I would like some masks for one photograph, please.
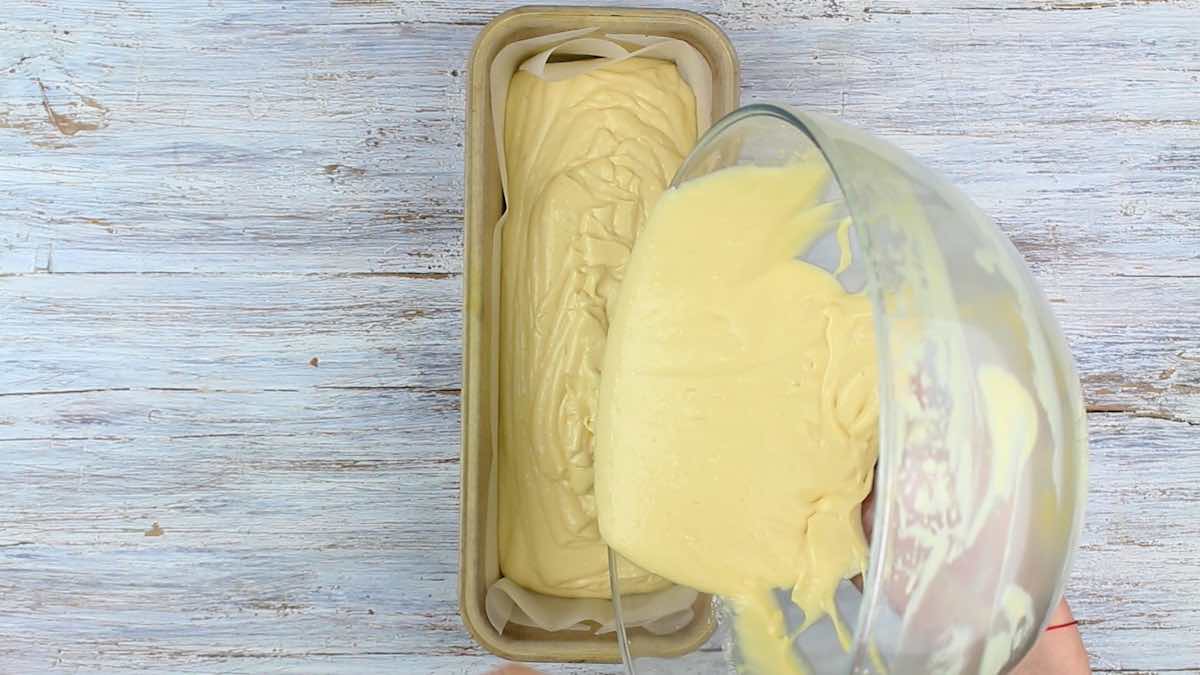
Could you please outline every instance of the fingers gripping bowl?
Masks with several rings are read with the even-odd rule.
[[[824,270],[848,294],[864,293],[873,321],[870,339],[858,340],[872,353],[878,382],[877,465],[874,471],[875,504],[869,561],[861,591],[844,581],[821,613],[795,603],[795,589],[782,585],[766,598],[775,613],[772,644],[786,646],[786,664],[801,673],[995,673],[1016,662],[1029,648],[1062,592],[1081,525],[1086,488],[1086,431],[1077,377],[1061,333],[1019,254],[994,224],[957,189],[892,145],[826,117],[769,105],[750,105],[722,118],[701,140],[674,178],[677,191],[730,170],[786,168],[801,159],[820,162],[832,176],[825,191],[812,197],[813,204],[831,205],[824,231],[778,240],[786,255]],[[723,621],[708,648],[666,663],[644,656],[635,634],[620,637],[630,672],[682,671],[731,663],[743,672],[766,672],[753,643],[766,624],[753,625],[729,598],[717,600]],[[717,508],[737,509],[744,492],[771,488],[741,484],[709,495]],[[730,239],[752,237],[750,220],[730,223]],[[631,274],[646,253],[638,246],[630,262]],[[745,189],[746,213],[761,195]],[[615,538],[616,554],[637,555]],[[627,600],[612,579],[618,606]],[[841,566],[843,577],[853,576],[851,564]],[[838,617],[846,624],[839,644]]]

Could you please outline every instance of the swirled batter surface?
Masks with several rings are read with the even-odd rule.
[[[505,127],[508,204],[501,230],[501,292],[498,517],[500,563],[502,574],[530,590],[566,597],[609,597],[607,550],[598,533],[593,486],[593,428],[602,359],[610,318],[627,259],[647,215],[696,139],[695,97],[672,62],[635,58],[554,83],[518,71],[508,91]],[[621,570],[625,591],[653,591],[668,584],[659,577],[630,566]]]

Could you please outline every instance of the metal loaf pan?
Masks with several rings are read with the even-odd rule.
[[[462,619],[474,638],[492,653],[511,660],[573,662],[620,662],[615,634],[599,635],[582,631],[551,632],[510,625],[501,636],[485,615],[485,592],[499,576],[493,470],[496,426],[498,292],[493,230],[504,208],[491,113],[489,69],[499,50],[513,41],[593,25],[606,32],[661,35],[685,40],[707,59],[713,73],[713,121],[737,108],[739,97],[738,61],[729,39],[716,25],[698,14],[682,10],[585,7],[527,6],[497,15],[479,34],[469,59],[465,141],[464,330],[461,460],[459,600]],[[676,633],[658,637],[637,629],[630,632],[640,654],[668,656],[690,652],[705,642],[715,626],[711,600],[703,595],[697,602],[696,620]]]

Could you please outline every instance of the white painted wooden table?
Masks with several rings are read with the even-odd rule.
[[[0,6],[0,671],[333,672],[477,672],[494,663],[467,635],[455,614],[464,62],[479,26],[509,3],[306,0],[5,0]],[[708,0],[694,5],[729,31],[743,61],[744,99],[781,101],[830,112],[891,138],[951,176],[992,214],[1029,260],[1065,327],[1083,374],[1092,438],[1091,510],[1070,590],[1095,667],[1106,672],[1200,672],[1200,112],[1200,4],[1189,2],[962,0],[916,4],[879,0]]]

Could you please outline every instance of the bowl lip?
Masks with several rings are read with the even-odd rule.
[[[826,151],[822,146],[822,141],[809,127],[806,123],[785,107],[777,104],[762,102],[757,102],[744,105],[733,110],[714,122],[698,140],[673,177],[669,187],[673,189],[681,184],[681,177],[688,174],[696,158],[702,156],[706,148],[726,133],[730,128],[749,119],[761,117],[770,117],[778,119],[790,125],[808,137],[821,153],[832,172],[835,168]],[[841,190],[842,185],[835,172],[835,178]]]

